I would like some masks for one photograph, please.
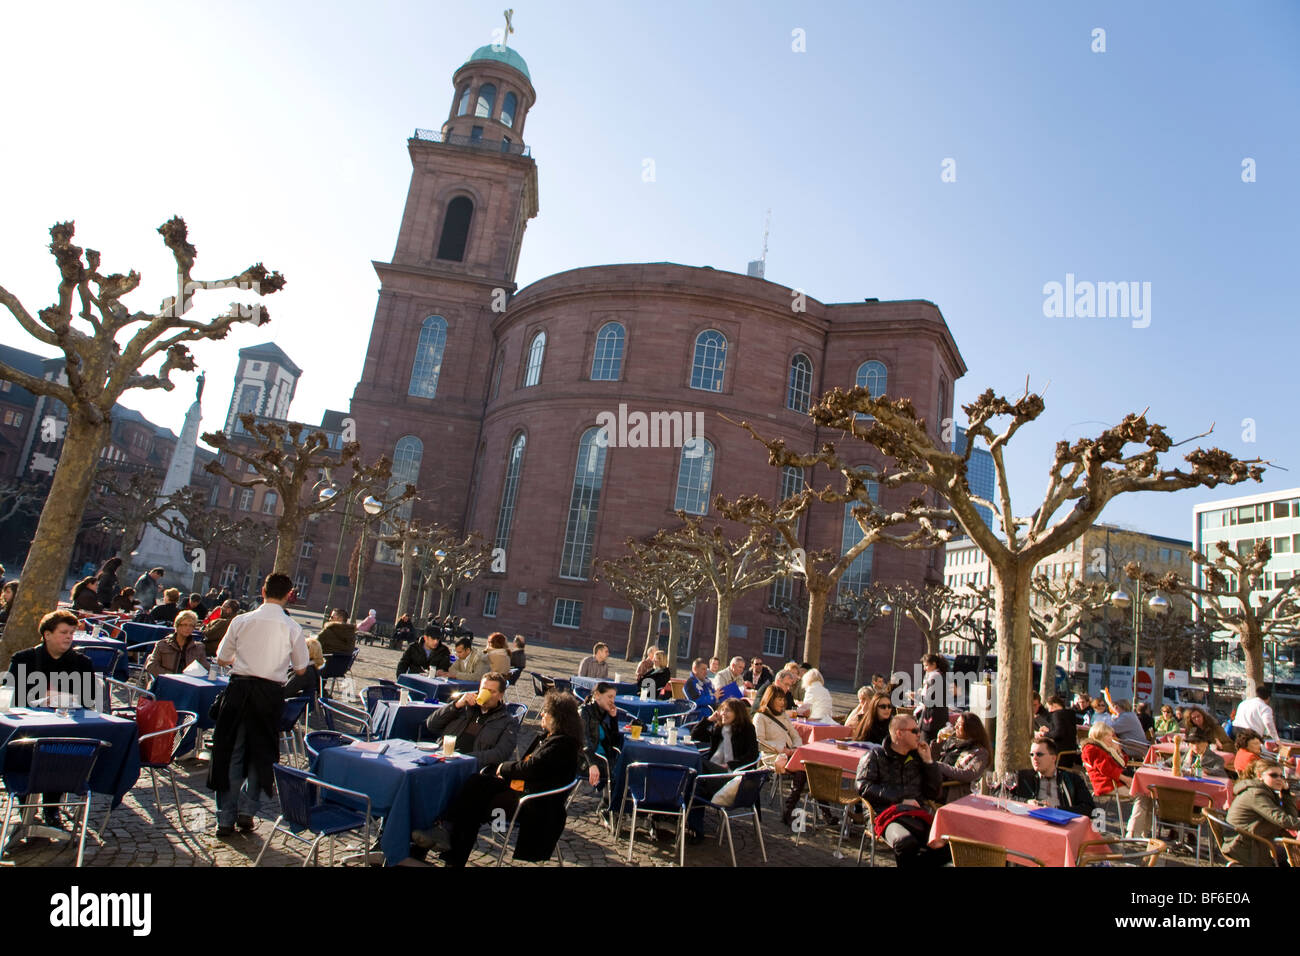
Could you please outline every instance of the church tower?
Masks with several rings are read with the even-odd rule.
[[[459,528],[464,520],[491,370],[497,365],[491,325],[516,288],[514,279],[525,226],[538,210],[536,166],[523,139],[524,125],[536,98],[527,65],[516,51],[502,45],[481,47],[454,73],[451,105],[440,131],[417,129],[407,144],[413,171],[392,261],[373,263],[381,283],[364,369],[350,411],[367,461],[387,454],[394,462],[394,484],[415,483],[422,499],[415,512],[420,519]],[[380,547],[378,572],[395,556]]]

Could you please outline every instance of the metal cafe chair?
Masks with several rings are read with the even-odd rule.
[[[337,719],[349,724],[356,724],[356,732],[362,735],[365,740],[370,740],[373,736],[373,725],[370,715],[363,710],[357,709],[327,698],[317,698],[316,703],[323,721],[327,729],[332,731],[340,729],[334,725]],[[353,728],[345,726],[343,730],[349,730]]]
[[[348,745],[360,740],[350,735],[335,731],[325,730],[309,731],[304,738],[304,745],[309,765],[314,761],[321,751],[335,747]]]
[[[91,800],[89,778],[101,753],[113,746],[107,741],[82,738],[36,737],[11,740],[7,744],[4,770],[0,774],[5,786],[3,820],[0,830],[0,855],[8,848],[12,810],[17,807],[21,815],[21,829],[40,829],[29,823],[38,809],[70,807],[75,810],[73,833],[79,832],[75,866],[82,866]],[[73,799],[45,802],[45,793],[57,793]]]
[[[570,783],[562,787],[521,797],[511,817],[506,831],[503,835],[499,852],[495,866],[503,866],[507,852],[511,849],[510,838],[515,828],[521,811],[526,804],[549,799],[555,800],[565,805],[567,818],[567,799],[576,788],[580,780],[576,779]],[[562,829],[551,852],[556,858],[559,866],[563,867],[564,863],[559,843],[563,833]],[[495,835],[491,838],[495,846]]]
[[[693,790],[691,804],[716,811],[720,817],[718,841],[720,845],[725,834],[727,840],[733,867],[737,866],[734,844],[730,823],[732,819],[748,817],[752,818],[763,862],[767,863],[765,844],[761,823],[760,803],[763,789],[772,771],[756,769],[719,774],[698,775]],[[720,805],[713,802],[711,798],[702,798],[698,793],[700,781],[708,779],[723,781],[728,781],[737,778],[741,780],[731,805]]]
[[[675,765],[634,762],[625,767],[623,794],[615,827],[615,837],[621,830],[622,820],[629,802],[631,803],[631,822],[628,858],[630,863],[633,859],[638,813],[675,817],[678,822],[679,865],[685,866],[686,817],[695,779],[698,772],[692,768]]]
[[[1227,867],[1242,866],[1240,862],[1228,856],[1223,850],[1224,845],[1232,836],[1240,837],[1248,843],[1255,843],[1258,849],[1265,851],[1269,854],[1269,859],[1273,861],[1270,865],[1277,865],[1277,849],[1273,843],[1246,830],[1241,829],[1228,822],[1225,816],[1215,811],[1207,809],[1201,813],[1210,831],[1212,842],[1210,853],[1210,861],[1213,865],[1213,851],[1216,846]]]
[[[828,813],[834,807],[840,808],[842,815],[835,852],[836,859],[840,858],[843,840],[851,831],[852,819],[849,808],[859,802],[862,806],[864,831],[859,846],[858,861],[860,865],[866,842],[869,837],[871,845],[870,865],[875,867],[876,839],[874,828],[874,815],[870,804],[863,800],[852,786],[844,787],[844,771],[841,767],[805,761],[804,765],[807,781],[807,788],[803,801],[805,813],[809,799],[814,802],[815,809],[825,808]],[[814,819],[815,814],[808,814],[806,819]],[[797,846],[801,837],[798,833],[795,840]]]
[[[330,866],[333,866],[336,837],[343,833],[365,830],[360,859],[365,860],[371,843],[371,802],[368,795],[329,784],[304,771],[278,764],[272,766],[282,811],[254,863],[257,867],[277,833],[284,835],[286,848],[292,839],[308,846],[303,863],[304,868],[315,858],[319,865],[318,850],[322,840],[329,839]],[[349,804],[330,797],[348,797]],[[364,806],[364,811],[353,808],[353,802]]]

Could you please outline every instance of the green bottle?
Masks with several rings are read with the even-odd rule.
[[[659,733],[659,728],[657,712],[652,716],[651,734],[657,736]]]

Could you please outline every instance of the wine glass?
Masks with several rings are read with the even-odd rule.
[[[1018,774],[1014,771],[1007,771],[1002,774],[1002,781],[1003,791],[1008,802],[1014,800],[1013,792],[1018,782]]]
[[[991,797],[995,795],[1000,785],[1000,776],[995,770],[987,770],[983,776],[983,795]]]

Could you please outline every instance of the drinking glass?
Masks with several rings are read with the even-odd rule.
[[[449,758],[455,754],[456,737],[452,735],[445,735],[443,738],[443,756]]]
[[[988,770],[983,776],[983,795],[992,797],[996,794],[1000,786],[1000,776],[995,770]]]
[[[1002,778],[1003,791],[1005,795],[1005,802],[1009,802],[1013,800],[1013,791],[1018,782],[1018,774],[1013,771],[1008,771],[1003,773]]]

